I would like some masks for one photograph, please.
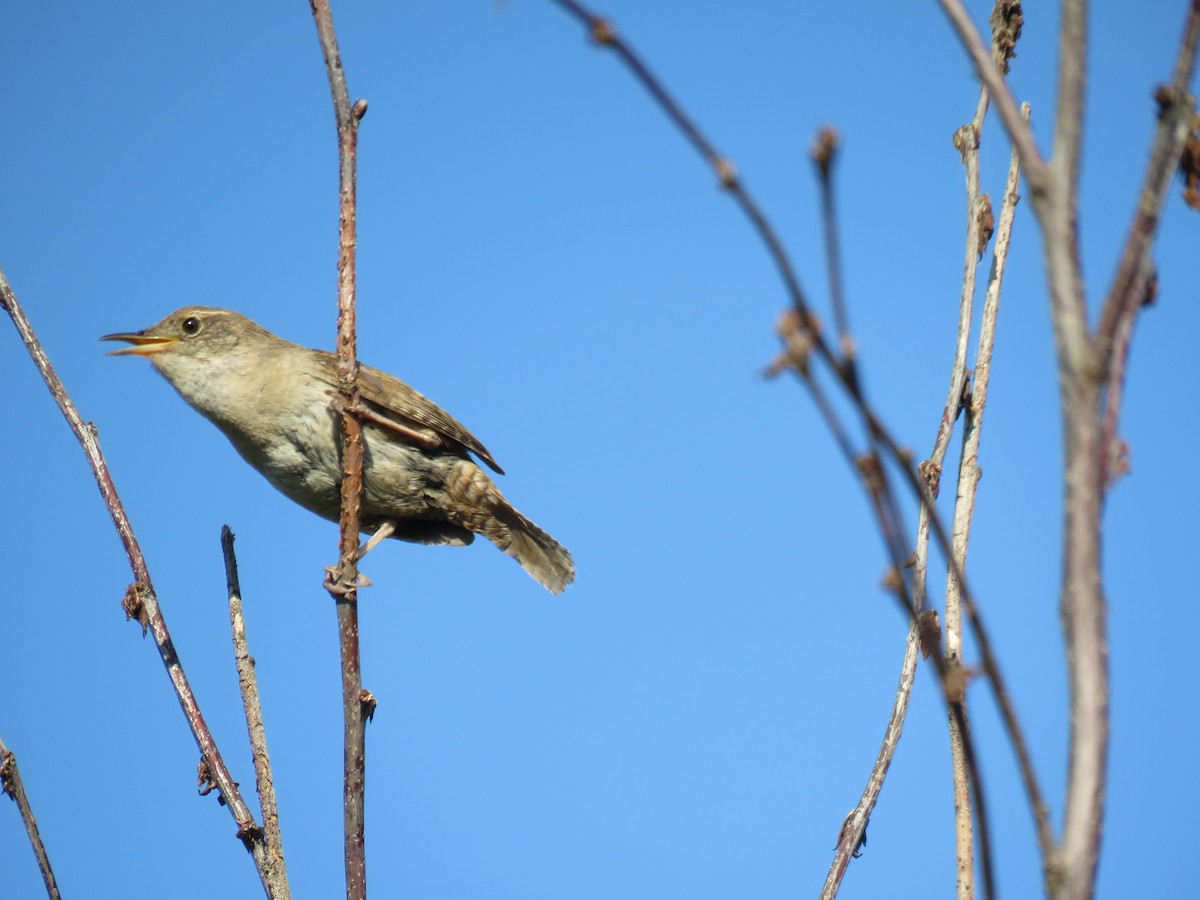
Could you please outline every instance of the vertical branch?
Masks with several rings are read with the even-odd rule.
[[[983,418],[988,393],[1000,296],[1017,204],[1019,200],[1019,158],[1014,148],[996,231],[992,271],[986,294],[980,330],[973,389],[966,405],[966,417],[952,536],[954,559],[960,569],[965,569],[968,544],[980,471],[977,465]],[[1034,773],[1032,761],[1019,729],[1015,727],[1016,716],[1003,682],[998,680],[992,684],[1002,716],[1007,722],[1033,814],[1044,866],[1051,859],[1053,840],[1047,807]],[[958,594],[959,586],[956,577],[947,577],[947,594]],[[1022,109],[1023,116],[1028,118],[1029,108],[1027,104]]]
[[[984,237],[984,206],[989,201],[980,191],[979,152],[979,132],[973,122],[955,132],[954,142],[961,154],[966,176],[966,243],[956,343],[949,388],[939,429],[939,439],[945,431],[946,442],[935,441],[935,455],[931,460],[940,472],[953,423],[964,408],[964,396],[969,390],[966,366],[978,266],[989,236]],[[973,808],[965,749],[966,729],[969,725],[964,704],[962,717],[950,715],[947,722],[950,741],[956,854],[956,892],[959,900],[971,900],[974,896],[974,851]],[[961,673],[963,612],[957,580],[952,573],[948,576],[945,603],[944,633],[946,666],[951,673]],[[986,104],[986,90],[982,88],[976,119]],[[957,571],[966,571],[961,561],[954,555]],[[936,456],[939,447],[943,456]]]
[[[365,854],[365,745],[357,595],[360,580],[357,568],[364,452],[359,418],[355,414],[359,404],[355,309],[356,197],[356,156],[358,125],[367,108],[362,99],[351,105],[328,0],[310,0],[331,90],[339,150],[339,221],[337,370],[343,434],[343,471],[338,564],[325,584],[336,600],[343,690],[344,732],[344,843],[347,898],[366,897]]]
[[[20,777],[15,754],[0,739],[0,792],[6,794],[16,802],[47,891],[47,896],[53,900],[62,900],[38,826]]]
[[[991,276],[986,294],[977,348],[974,389],[970,390],[965,379],[961,383],[965,419],[951,537],[952,557],[946,583],[946,637],[948,664],[953,668],[961,665],[962,593],[956,572],[966,571],[967,553],[979,476],[978,457],[983,417],[989,384],[999,302],[1017,202],[1020,170],[1018,153],[1014,147],[998,224]],[[973,896],[969,827],[969,814],[964,815],[960,805],[970,803],[963,738],[956,720],[949,721],[959,843],[958,873],[960,898]],[[1034,815],[1044,866],[1049,861],[1053,846],[1047,813],[1020,730],[1015,727],[1015,713],[1001,680],[996,679],[993,686],[1019,760]],[[981,208],[986,198],[978,196],[977,174],[973,188],[968,164],[969,205],[976,213],[969,214],[968,231],[979,243],[974,247],[968,238],[968,269],[974,248],[981,252],[989,239],[992,224],[990,203]],[[986,107],[986,87],[974,121],[979,122]],[[966,126],[967,138],[975,134],[973,126]],[[1027,121],[1029,112],[1027,104],[1021,111]],[[977,161],[977,144],[969,150]],[[964,310],[969,309],[964,292]]]
[[[1080,176],[1086,81],[1088,22],[1088,0],[1064,0],[1061,6],[1061,19],[1059,39],[1058,93],[1053,151],[1050,163],[1054,189],[1063,193],[1059,197],[1071,200],[1065,209],[1059,210],[1060,215],[1073,220],[1077,213],[1077,201]]]
[[[1175,85],[1159,91],[1160,121],[1134,223],[1095,336],[1089,330],[1078,243],[1078,189],[1085,94],[1088,3],[1084,0],[1063,0],[1060,37],[1059,88],[1053,155],[1048,165],[1038,157],[1027,124],[1019,121],[1005,94],[995,94],[1001,118],[1012,139],[1031,189],[1034,209],[1041,226],[1056,345],[1064,434],[1064,509],[1063,562],[1060,609],[1067,651],[1071,712],[1068,785],[1062,837],[1047,865],[1047,892],[1054,897],[1091,897],[1094,891],[1104,811],[1109,730],[1106,604],[1101,571],[1101,517],[1104,491],[1114,472],[1115,431],[1134,315],[1154,284],[1149,255],[1157,229],[1171,170],[1177,162],[1192,101],[1185,93],[1200,41],[1200,1],[1191,1],[1174,73]],[[959,0],[940,0],[985,84],[993,93],[1002,90],[999,69],[984,53],[981,40]],[[1044,812],[1030,794],[1039,822],[1039,840],[1046,846]],[[1101,413],[1100,402],[1106,391],[1106,409]]]
[[[1043,231],[1044,254],[1050,290],[1051,309],[1060,369],[1060,381],[1065,406],[1084,398],[1081,381],[1097,381],[1095,349],[1090,335],[1080,260],[1078,226],[1078,202],[1086,72],[1087,0],[1066,0],[1062,5],[1058,91],[1054,148],[1049,165],[1050,177],[1045,191],[1034,191],[1032,201]],[[1093,408],[1088,406],[1089,418]]]
[[[1056,856],[1052,884],[1056,897],[1090,897],[1094,893],[1105,802],[1109,729],[1109,677],[1107,653],[1107,610],[1100,567],[1100,518],[1108,479],[1132,319],[1150,284],[1149,254],[1157,232],[1169,174],[1179,157],[1192,100],[1178,83],[1159,93],[1160,121],[1138,208],[1114,286],[1105,304],[1092,356],[1079,360],[1060,353],[1066,445],[1066,526],[1061,613],[1066,636],[1071,694],[1071,721],[1068,786],[1063,832]],[[1192,0],[1175,68],[1176,80],[1191,78],[1200,39],[1200,2]],[[1076,21],[1085,19],[1086,3],[1065,3],[1062,54],[1082,58],[1083,26]],[[1101,417],[1098,404],[1105,388],[1109,402]],[[1056,272],[1051,269],[1052,296],[1057,295]],[[1065,330],[1055,309],[1056,332]],[[1115,343],[1117,365],[1108,366]],[[1049,246],[1052,233],[1045,224]],[[1063,60],[1064,74],[1071,65]],[[1063,155],[1070,160],[1070,145]]]
[[[1050,875],[1050,888],[1056,897],[1092,897],[1103,821],[1109,735],[1109,676],[1107,650],[1107,607],[1101,572],[1101,525],[1103,474],[1098,407],[1101,381],[1095,345],[1088,325],[1078,241],[1078,190],[1086,66],[1087,10],[1086,0],[1064,0],[1060,35],[1059,88],[1050,188],[1045,195],[1032,197],[1044,234],[1044,249],[1057,351],[1065,446],[1063,567],[1059,606],[1067,649],[1070,708],[1068,783],[1061,838]]]
[[[964,401],[969,392],[966,364],[973,313],[973,304],[978,268],[984,248],[990,239],[990,224],[985,237],[985,225],[991,214],[990,201],[980,191],[979,152],[979,135],[972,123],[959,129],[954,138],[955,144],[960,151],[966,173],[967,201],[965,256],[956,343],[950,383],[939,431],[940,438],[944,430],[949,430],[966,405]],[[962,611],[956,579],[950,577],[946,605],[944,625],[947,657],[953,667],[961,664],[962,642]],[[940,469],[948,441],[944,445],[935,441],[935,455],[940,446],[943,452],[941,457],[936,456],[931,459]]]
[[[228,601],[235,658],[250,743],[262,813],[262,829],[252,837],[257,842],[265,843],[265,865],[261,870],[264,887],[270,900],[290,900],[291,895],[283,851],[278,812],[255,669],[255,660],[249,655],[241,598],[241,592],[234,549],[234,535],[228,526],[222,526],[221,538],[228,592]]]
[[[1098,384],[1086,377],[1073,377],[1064,373],[1065,477],[1066,517],[1060,611],[1066,641],[1070,695],[1069,773],[1063,832],[1051,871],[1052,897],[1092,897],[1103,821],[1109,729],[1109,678],[1107,648],[1107,607],[1100,570],[1100,517],[1102,509],[1102,479],[1100,430],[1096,416],[1099,394]]]
[[[978,268],[993,232],[994,218],[990,198],[980,192],[979,145],[991,94],[986,84],[981,84],[974,118],[955,133],[954,142],[961,155],[965,170],[967,195],[966,244],[957,336],[949,388],[932,455],[925,473],[932,485],[937,486],[954,421],[965,408],[964,445],[972,425],[973,402],[966,364]],[[970,900],[975,894],[973,814],[965,726],[969,724],[964,706],[962,717],[948,716],[956,837],[956,889],[959,900]],[[970,512],[963,516],[963,480],[969,471],[973,480],[976,469],[974,456],[960,459],[959,482],[945,597],[945,649],[947,670],[959,676],[963,662],[963,588],[956,574],[967,570],[965,550],[970,528]],[[1023,22],[1020,4],[998,0],[992,12],[992,58],[1000,75],[1007,74]],[[989,366],[995,317],[998,307],[1000,278],[992,278],[977,355],[977,366]],[[928,564],[928,512],[922,508],[919,522],[918,571],[924,572]],[[1017,156],[1014,150],[1006,202],[1016,203]],[[1002,272],[1004,261],[997,244],[997,268]],[[1013,742],[1019,744],[1019,729],[1012,728]],[[995,682],[997,693],[1003,694],[1002,684]],[[974,480],[969,507],[973,509]]]

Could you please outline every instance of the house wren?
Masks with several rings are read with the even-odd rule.
[[[189,404],[219,428],[246,461],[288,498],[326,519],[339,521],[342,472],[340,414],[336,412],[337,364],[334,354],[297,345],[278,337],[242,315],[222,308],[184,307],[142,332],[108,334],[100,340],[119,340],[132,344],[111,354],[145,356]],[[361,520],[364,533],[371,532],[423,544],[464,546],[481,534],[518,562],[530,575],[554,594],[559,594],[575,577],[574,561],[565,547],[520,513],[504,498],[489,476],[471,458],[471,453],[497,473],[504,474],[485,447],[455,419],[408,385],[378,369],[360,365],[359,381],[365,457]]]

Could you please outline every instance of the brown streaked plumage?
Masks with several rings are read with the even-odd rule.
[[[178,310],[144,331],[105,335],[102,340],[123,340],[133,345],[112,354],[145,356],[190,405],[221,429],[245,460],[291,500],[327,519],[337,522],[340,510],[340,428],[333,404],[336,393],[336,358],[328,352],[305,348],[278,337],[241,314],[223,309],[193,306]],[[395,523],[394,538],[420,543],[462,546],[481,534],[520,563],[532,577],[556,595],[574,580],[575,568],[569,551],[505,500],[491,478],[471,459],[472,454],[498,473],[504,474],[487,449],[457,420],[399,379],[370,366],[359,366],[365,453],[362,528],[371,533],[387,522]]]

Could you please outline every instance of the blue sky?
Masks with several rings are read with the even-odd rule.
[[[899,667],[906,623],[879,585],[885,562],[863,497],[799,385],[758,377],[777,350],[773,321],[787,301],[764,253],[714,179],[623,70],[548,2],[340,4],[334,9],[352,94],[371,103],[360,134],[359,355],[429,394],[477,434],[505,468],[504,493],[575,552],[578,583],[556,600],[489,545],[444,550],[389,542],[364,563],[363,677],[381,703],[368,737],[368,874],[374,895],[440,898],[789,897],[818,891],[842,817],[855,803],[882,735]],[[331,348],[335,331],[336,151],[327,86],[307,4],[154,4],[6,6],[0,99],[0,261],[86,420],[93,421],[149,562],[175,641],[228,762],[246,790],[253,784],[229,642],[218,529],[234,528],[295,896],[328,898],[341,892],[341,724],[334,615],[320,576],[336,556],[336,529],[280,497],[142,361],[106,358],[98,335],[145,327],[185,303],[234,307],[294,342]],[[609,0],[603,7],[739,169],[776,224],[818,309],[828,296],[807,144],[821,124],[840,129],[839,192],[851,313],[870,395],[902,443],[929,454],[948,379],[961,274],[965,196],[953,131],[973,114],[978,88],[936,5],[729,4]],[[0,667],[0,735],[16,752],[64,893],[92,897],[259,897],[260,887],[224,809],[193,791],[196,750],[152,646],[121,615],[128,568],[80,453],[11,328],[0,328],[10,430],[0,449],[7,484],[0,557],[8,574]],[[1134,473],[1113,492],[1105,520],[1115,721],[1100,897],[1173,896],[1195,883],[1192,840],[1176,816],[1199,800],[1190,772],[1200,719],[1192,691],[1198,611],[1191,509],[1200,495],[1188,386],[1198,378],[1194,260],[1200,226],[1173,189],[1159,251],[1161,299],[1139,322],[1124,422]],[[1057,599],[1060,503],[1057,393],[1037,228],[1023,203],[1009,265],[981,457],[983,477],[969,567],[1058,823],[1065,775],[1066,699]],[[1169,76],[1184,4],[1153,2],[1136,14],[1096,4],[1081,229],[1090,297],[1103,296],[1131,213],[1153,124],[1152,89]],[[954,879],[947,736],[935,682],[922,671],[901,749],[842,897],[950,896]],[[970,692],[1004,896],[1033,896],[1041,885],[1030,816],[987,687]],[[1031,8],[1012,78],[1045,148],[1053,111],[1055,12]],[[0,895],[34,898],[42,889],[14,808],[0,814]],[[1010,151],[993,121],[982,146],[984,189],[999,197]]]

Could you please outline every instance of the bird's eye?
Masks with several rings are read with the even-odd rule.
[[[201,327],[200,319],[193,317],[189,317],[183,321],[181,327],[185,334],[193,335],[199,332]]]

